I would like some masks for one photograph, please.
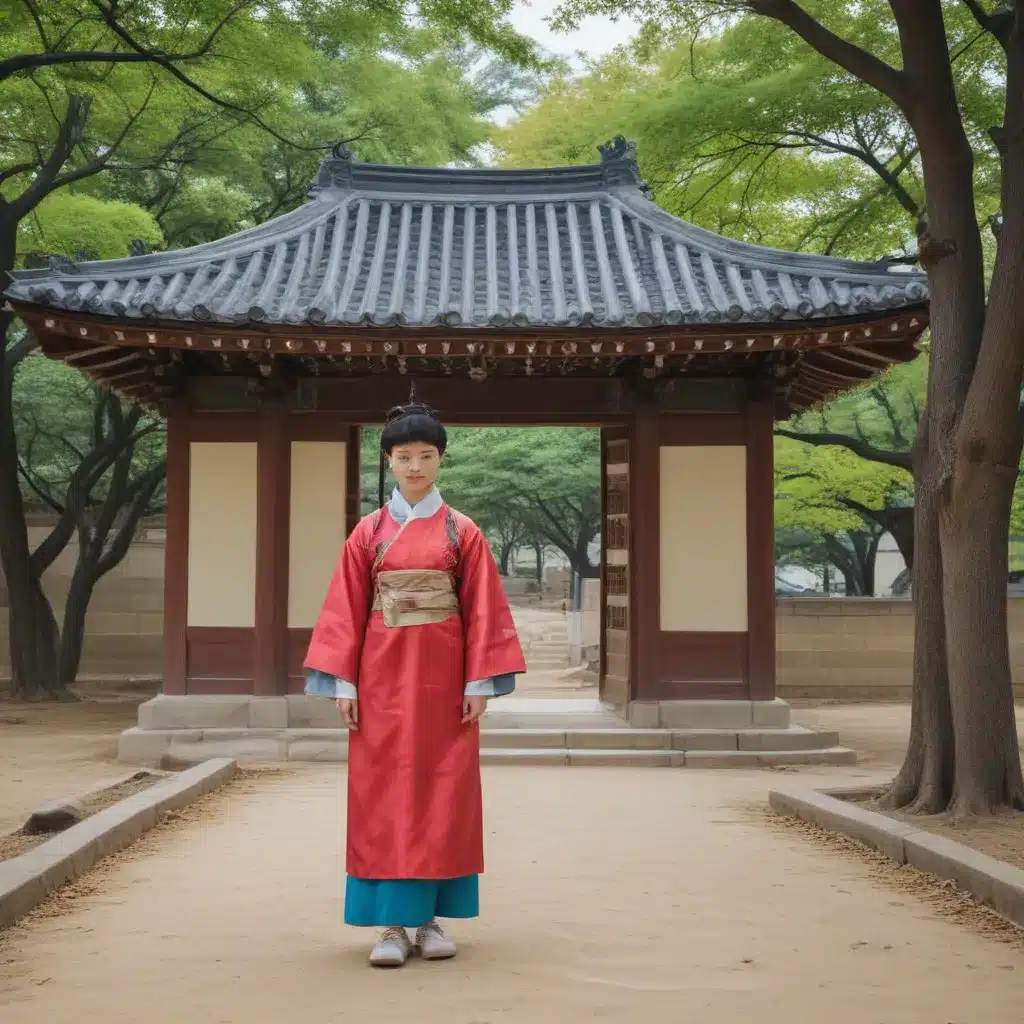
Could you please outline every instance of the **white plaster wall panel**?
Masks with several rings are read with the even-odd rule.
[[[188,625],[208,627],[253,627],[255,616],[255,588],[257,520],[257,446],[255,442],[193,442],[190,446],[190,498],[188,566]]]
[[[347,445],[343,442],[293,442],[291,448],[290,522],[288,628],[311,628],[316,621],[345,538],[346,474]]]
[[[742,446],[663,446],[660,450],[660,626],[663,631],[740,632],[747,630],[746,449]]]

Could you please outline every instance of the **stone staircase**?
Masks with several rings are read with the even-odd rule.
[[[548,609],[517,607],[512,610],[529,674],[561,670],[569,667],[569,649],[567,625],[565,615]]]
[[[752,768],[799,764],[855,764],[856,753],[840,745],[838,734],[807,729],[790,723],[788,705],[781,701],[757,705],[742,701],[679,702],[656,710],[659,722],[646,727],[628,723],[597,702],[584,699],[543,699],[513,697],[496,699],[481,723],[481,761],[486,765],[609,766],[701,768]],[[121,734],[118,757],[128,763],[160,766],[193,763],[217,756],[235,757],[245,761],[346,761],[348,736],[337,724],[337,713],[331,702],[299,695],[285,698],[217,697],[158,697],[140,707],[139,727]]]

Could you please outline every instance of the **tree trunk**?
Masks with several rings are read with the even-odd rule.
[[[882,799],[883,807],[904,808],[914,813],[934,814],[945,810],[951,797],[954,772],[954,746],[947,671],[942,577],[943,573],[939,529],[939,495],[934,473],[930,473],[927,412],[919,428],[921,432],[915,451],[915,564],[913,572],[914,651],[910,732],[906,756],[900,771]]]
[[[9,366],[4,353],[0,353],[0,558],[6,581],[9,603],[9,637],[14,695],[23,699],[61,696],[64,691],[59,679],[57,659],[57,632],[54,617],[39,580],[32,570],[27,528],[17,469],[17,444],[14,426],[13,399],[14,366]],[[0,273],[14,266],[14,232],[10,225],[0,224]],[[6,350],[7,334],[13,319],[11,313],[0,313],[0,334]]]
[[[506,577],[510,575],[510,562],[514,547],[514,541],[505,541],[501,543],[500,551],[499,568],[500,574]]]
[[[908,570],[912,573],[915,555],[914,544],[914,507],[894,507],[887,510],[887,515],[884,524],[893,538]]]
[[[976,461],[961,453],[940,516],[945,592],[946,644],[950,678],[950,698],[955,754],[955,769],[951,805],[954,815],[985,814],[1005,804],[1024,811],[1024,783],[1016,728],[1007,631],[1008,520],[1016,475],[988,461]]]
[[[59,671],[61,683],[71,685],[77,677],[83,649],[87,612],[94,588],[95,582],[91,567],[81,553],[73,575],[67,597],[60,637],[59,660]]]
[[[536,575],[539,591],[539,595],[543,597],[544,571],[544,561],[543,544],[536,540],[533,544],[535,553],[536,563]]]

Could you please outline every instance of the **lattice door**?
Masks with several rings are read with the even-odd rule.
[[[630,640],[629,619],[630,580],[629,563],[630,533],[630,478],[629,467],[630,442],[626,428],[607,428],[602,431],[602,545],[601,672],[599,690],[602,701],[623,710],[630,700]]]

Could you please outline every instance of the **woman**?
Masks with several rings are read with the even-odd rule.
[[[306,660],[307,693],[335,697],[349,736],[346,924],[385,928],[369,959],[374,966],[402,966],[415,948],[426,960],[454,957],[456,945],[439,927],[437,917],[466,918],[478,916],[478,876],[484,868],[478,725],[489,697],[513,692],[515,674],[526,670],[514,623],[489,546],[474,522],[444,504],[434,484],[447,444],[447,433],[430,408],[413,403],[390,413],[381,439],[382,461],[386,456],[398,484],[389,503],[360,522],[346,542],[313,633]],[[414,943],[405,929],[416,928]]]

